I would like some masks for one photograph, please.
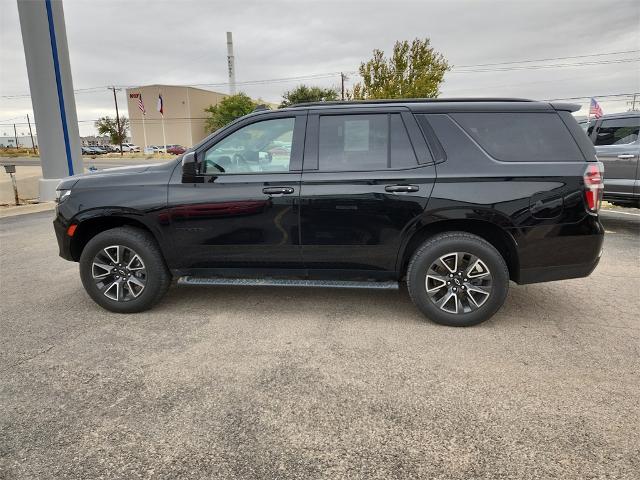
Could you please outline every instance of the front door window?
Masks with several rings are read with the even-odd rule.
[[[231,134],[206,151],[203,163],[203,173],[209,175],[232,174],[269,173],[288,172],[289,168],[294,128],[295,118],[280,118],[257,122],[246,126]]]

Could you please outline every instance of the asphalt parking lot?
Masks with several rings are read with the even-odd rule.
[[[349,291],[231,287],[219,288],[173,287],[162,303],[152,311],[130,316],[112,314],[98,308],[82,290],[76,265],[58,258],[49,212],[0,219],[0,478],[333,478],[562,478],[639,478],[640,451],[640,216],[606,211],[602,218],[608,233],[601,265],[590,278],[512,288],[504,308],[490,322],[468,329],[447,328],[423,320],[404,291]]]

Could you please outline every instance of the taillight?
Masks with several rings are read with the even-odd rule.
[[[604,167],[601,162],[597,162],[593,163],[589,163],[584,175],[585,193],[585,198],[588,210],[592,213],[597,213],[600,207],[602,199],[604,186],[603,181]]]

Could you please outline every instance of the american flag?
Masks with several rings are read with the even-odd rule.
[[[593,115],[596,119],[600,118],[603,114],[603,112],[600,106],[596,100],[594,99],[596,98],[591,98],[590,108],[589,113],[589,115]]]
[[[146,113],[144,105],[141,94],[139,94],[138,99],[138,107],[141,111],[143,115],[146,115]]]

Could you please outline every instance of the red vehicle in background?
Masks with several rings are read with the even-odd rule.
[[[166,150],[167,152],[172,154],[177,155],[183,154],[186,150],[186,148],[180,145],[168,145]]]

